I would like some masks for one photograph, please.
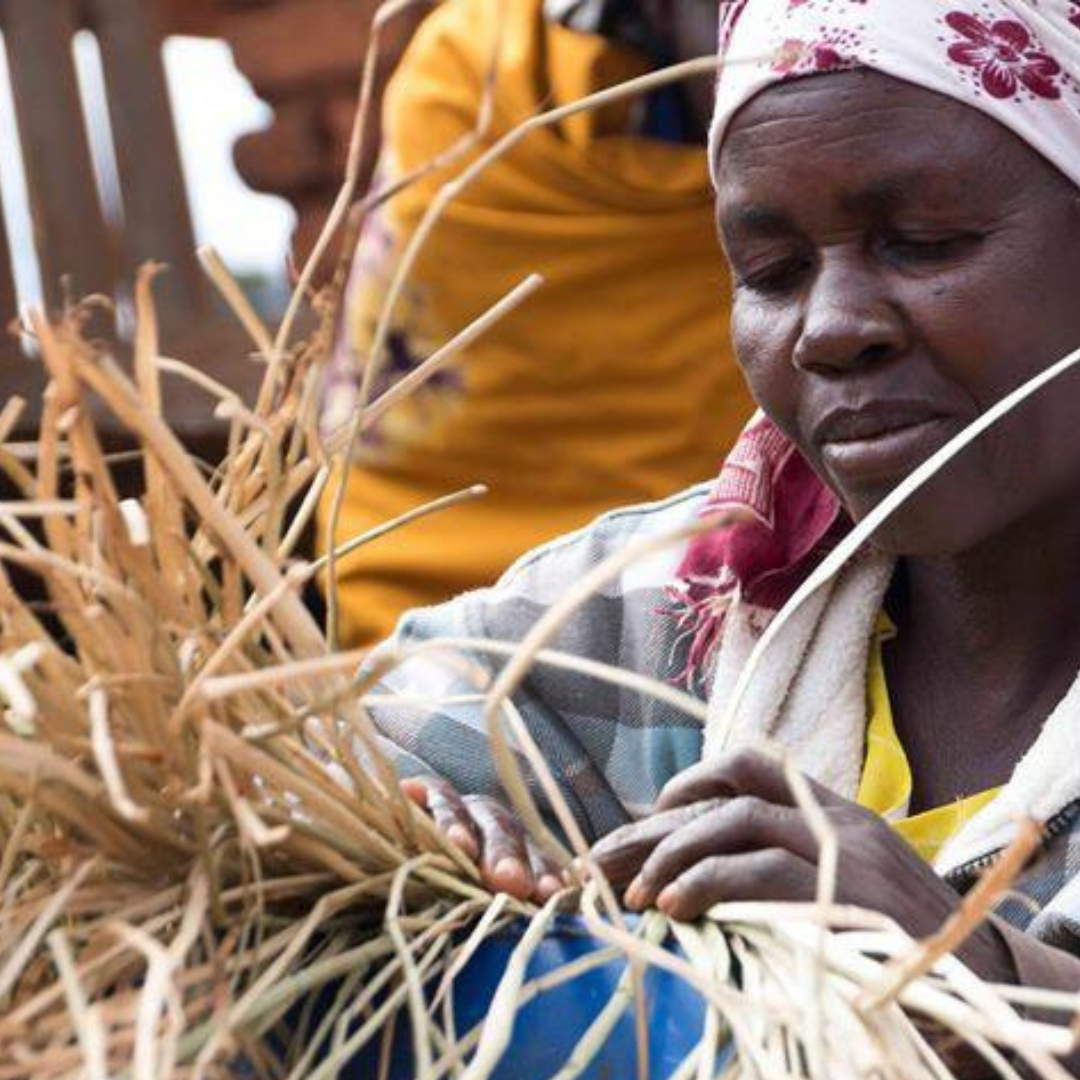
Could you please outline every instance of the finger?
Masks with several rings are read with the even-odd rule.
[[[782,762],[758,751],[744,750],[727,755],[720,760],[700,763],[675,776],[663,789],[655,806],[660,811],[711,798],[732,798],[741,795],[753,795],[781,806],[795,806],[796,802]],[[834,805],[843,800],[816,782],[808,781],[815,797],[822,806]]]
[[[700,917],[717,903],[736,901],[772,901],[807,902],[815,898],[816,872],[813,866],[788,851],[777,849],[763,849],[727,856],[714,856],[696,864],[667,886],[657,898],[657,906],[664,914],[681,921],[691,921]]]
[[[542,904],[566,887],[560,867],[530,837],[526,836],[526,848],[531,872],[535,883],[533,899]]]
[[[818,845],[810,827],[799,811],[776,805],[753,796],[745,796],[721,803],[663,839],[644,862],[640,872],[625,893],[626,904],[633,910],[639,910],[652,905],[665,887],[695,865],[711,857],[774,848],[787,850],[810,863],[816,862]]]
[[[479,840],[470,815],[461,796],[449,782],[439,777],[417,777],[401,780],[400,787],[408,798],[429,812],[436,825],[452,843],[459,847],[468,858],[476,860],[480,852]]]
[[[595,844],[590,852],[594,862],[615,888],[623,887],[635,877],[650,854],[666,837],[716,806],[717,800],[707,800],[702,803],[680,807],[647,817],[614,830]]]
[[[410,800],[423,809],[427,809],[427,782],[421,777],[409,777],[400,780],[399,786],[401,790]]]
[[[512,813],[495,800],[480,796],[466,796],[463,801],[480,836],[480,863],[481,875],[488,887],[498,892],[504,892],[518,899],[526,900],[532,896],[535,886],[527,852],[524,829]]]

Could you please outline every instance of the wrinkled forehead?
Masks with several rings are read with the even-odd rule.
[[[710,160],[715,171],[720,151],[734,120],[749,102],[771,88],[817,75],[869,70],[933,92],[985,114],[1027,143],[1075,183],[1080,184],[1080,3],[1069,0],[970,0],[960,12],[935,0],[726,0],[720,4],[719,66],[714,117],[710,134]]]
[[[757,229],[781,208],[788,217],[878,214],[917,204],[925,215],[927,208],[953,212],[958,208],[993,217],[1024,192],[1039,197],[1051,189],[1070,192],[1074,185],[1029,145],[991,117],[960,102],[880,73],[861,70],[812,76],[775,85],[750,100],[733,118],[714,162],[721,230],[727,233],[733,220],[750,222]]]
[[[711,166],[718,179],[726,163],[736,162],[743,168],[767,163],[782,166],[795,182],[825,158],[851,168],[863,165],[868,154],[888,168],[889,163],[906,160],[921,163],[937,160],[949,161],[956,149],[971,145],[988,161],[997,159],[996,143],[1017,141],[1002,125],[970,107],[936,93],[866,68],[783,81],[760,92],[737,111],[726,128],[724,139],[712,149],[718,156]]]

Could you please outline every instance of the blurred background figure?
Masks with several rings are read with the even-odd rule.
[[[717,250],[704,143],[711,80],[706,77],[569,118],[522,140],[451,203],[426,243],[393,318],[377,392],[405,374],[534,270],[546,278],[542,289],[365,436],[351,469],[337,543],[439,496],[480,481],[491,488],[488,497],[426,519],[342,562],[339,590],[342,644],[365,644],[388,634],[400,611],[491,582],[517,555],[616,506],[662,497],[715,474],[718,462],[750,412],[750,403],[727,346],[728,278]],[[339,347],[325,388],[323,428],[329,434],[347,425],[356,408],[358,378],[401,252],[440,186],[485,148],[527,117],[672,62],[715,51],[716,0],[504,0],[446,0],[419,28],[387,90],[379,183],[393,183],[424,165],[473,130],[501,26],[491,125],[464,160],[409,187],[368,220],[357,252]],[[330,499],[324,499],[319,547],[325,550]]]
[[[323,224],[342,178],[363,58],[376,5],[373,0],[5,0],[0,3],[0,328],[7,332],[20,307],[57,306],[94,292],[112,299],[117,317],[100,320],[100,331],[117,336],[121,354],[131,331],[131,299],[135,269],[147,259],[169,264],[157,287],[165,353],[182,357],[246,395],[256,386],[262,369],[247,358],[253,343],[241,334],[197,265],[195,246],[215,246],[262,314],[271,322],[280,314],[289,289],[289,257],[302,262]],[[166,376],[168,416],[189,447],[213,462],[224,451],[224,425],[212,418],[213,399],[173,376]],[[30,403],[15,434],[33,433],[44,379],[31,339],[0,333],[0,400],[20,392]],[[429,5],[421,2],[403,11],[383,37],[380,84]]]

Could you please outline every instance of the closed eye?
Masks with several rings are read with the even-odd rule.
[[[744,267],[736,267],[734,272],[736,287],[767,295],[774,295],[786,292],[796,287],[806,274],[812,270],[813,260],[808,256],[794,255],[785,258],[772,260],[761,264]]]
[[[981,242],[982,237],[974,233],[956,233],[946,235],[892,234],[882,238],[881,245],[885,253],[891,260],[914,263],[926,263],[945,262],[966,255]]]

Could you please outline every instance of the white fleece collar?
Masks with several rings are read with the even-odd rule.
[[[730,731],[720,732],[732,689],[763,630],[760,612],[743,603],[734,602],[728,614],[711,691],[703,757],[708,758],[734,749],[780,743],[789,749],[796,765],[808,775],[848,798],[855,798],[865,756],[866,708],[866,676],[871,637],[895,563],[887,556],[867,552],[856,559],[831,583],[818,592],[789,622],[766,657]],[[934,865],[942,874],[1005,847],[1014,835],[1016,819],[1028,816],[1045,823],[1080,796],[1080,675],[1047,720],[1038,739],[1018,764],[1001,794],[969,820],[940,853]]]

